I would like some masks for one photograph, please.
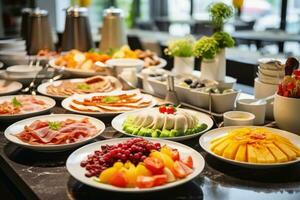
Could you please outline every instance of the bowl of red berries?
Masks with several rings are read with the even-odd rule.
[[[290,74],[286,74],[281,84],[279,84],[277,93],[275,94],[274,105],[274,116],[277,126],[280,128],[300,135],[300,79],[300,70],[296,69]]]

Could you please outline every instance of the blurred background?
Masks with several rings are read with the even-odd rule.
[[[294,0],[0,0],[0,38],[8,38],[20,35],[21,19],[22,9],[27,7],[32,8],[38,7],[48,11],[52,30],[57,38],[57,43],[59,44],[64,30],[65,20],[65,9],[72,5],[76,5],[88,7],[89,18],[90,24],[95,42],[99,42],[99,34],[102,26],[103,12],[106,8],[112,7],[117,7],[123,10],[128,30],[142,30],[128,33],[137,37],[137,41],[143,45],[161,54],[158,44],[165,43],[170,39],[177,37],[181,37],[188,34],[193,34],[196,38],[212,34],[212,29],[207,11],[208,6],[214,2],[223,2],[235,6],[235,15],[230,21],[225,24],[225,31],[230,32],[236,41],[236,46],[240,49],[265,55],[268,54],[283,54],[278,57],[294,55],[295,56],[300,55],[300,1]],[[256,61],[258,56],[253,54],[253,59],[249,58],[249,62]]]

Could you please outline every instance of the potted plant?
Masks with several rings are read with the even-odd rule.
[[[220,2],[216,3],[212,3],[208,8],[208,11],[211,19],[214,30],[216,32],[222,31],[224,26],[224,23],[233,16],[233,8],[224,3]]]
[[[191,74],[194,68],[194,58],[193,49],[195,41],[195,39],[191,36],[181,39],[174,40],[169,42],[168,46],[165,50],[165,54],[174,57],[174,63],[173,72],[177,74],[183,74],[181,73],[187,74]]]
[[[225,48],[229,48],[234,46],[234,41],[232,37],[227,33],[223,31],[223,27],[226,20],[232,16],[233,12],[231,7],[223,3],[214,3],[209,7],[209,11],[213,24],[214,30],[214,34],[210,37],[205,36],[199,39],[196,43],[194,47],[194,52],[195,56],[201,58],[201,79],[207,79],[219,81],[224,81],[226,73]]]

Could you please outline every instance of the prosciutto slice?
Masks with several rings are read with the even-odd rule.
[[[55,145],[60,144],[65,144],[72,143],[84,140],[95,135],[99,130],[92,124],[91,124],[87,118],[80,120],[66,119],[68,120],[55,122],[43,121],[38,120],[27,126],[25,126],[23,131],[15,135],[18,138],[24,142],[31,144],[51,144]],[[57,127],[51,127],[51,123],[55,123]]]

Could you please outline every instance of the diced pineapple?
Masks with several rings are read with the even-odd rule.
[[[212,144],[217,142],[221,142],[220,141],[225,139],[228,138],[228,135],[224,135],[224,136],[219,137],[212,140],[211,141],[210,143]]]
[[[239,146],[238,150],[234,159],[238,161],[248,162],[247,161],[247,154],[246,156],[247,149],[247,145],[245,144],[243,144]]]
[[[276,163],[276,160],[272,154],[269,150],[269,149],[262,145],[261,146],[261,152],[263,156],[265,159],[266,163]]]
[[[211,141],[210,149],[216,154],[222,156],[226,158],[244,162],[255,163],[275,163],[286,162],[290,160],[294,160],[298,157],[300,157],[300,148],[294,144],[287,138],[275,133],[272,133],[270,129],[262,128],[257,128],[253,129],[247,128],[239,128],[231,131],[226,135],[217,138]]]
[[[298,156],[300,156],[300,149],[295,145],[291,143],[288,143],[281,141],[283,143],[293,150],[296,154]]]
[[[227,139],[225,140],[213,149],[213,152],[216,153],[216,154],[221,156],[222,155],[224,150],[227,146],[228,145],[229,145],[231,141],[230,139]]]
[[[295,152],[285,144],[281,142],[275,141],[274,143],[282,152],[286,154],[289,160],[295,160],[297,156]]]
[[[253,146],[249,144],[247,144],[247,158],[248,162],[253,163],[257,163],[256,151],[255,150]]]
[[[288,161],[288,157],[276,146],[272,143],[268,144],[267,146],[270,151],[276,159],[276,162],[282,163],[280,162],[286,162]]]
[[[238,142],[234,142],[234,141],[230,143],[225,149],[222,156],[229,159],[234,159],[237,151],[240,144]]]
[[[257,163],[266,163],[267,162],[265,158],[265,154],[264,156],[263,151],[261,147],[259,146],[258,146],[254,147],[254,148],[256,155]]]

